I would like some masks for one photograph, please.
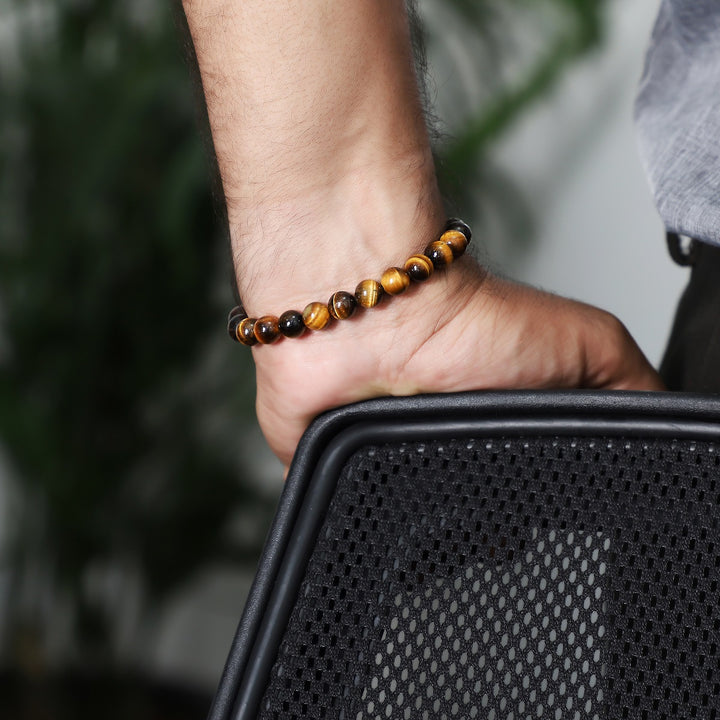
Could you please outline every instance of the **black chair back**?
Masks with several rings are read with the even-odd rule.
[[[257,576],[210,716],[212,720],[324,718],[336,720],[436,719],[477,718],[484,720],[714,717],[720,707],[720,607],[718,585],[720,562],[720,399],[659,393],[482,393],[375,400],[332,412],[315,421],[298,449]]]

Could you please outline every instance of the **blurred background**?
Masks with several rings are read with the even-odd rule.
[[[249,355],[225,337],[225,312],[233,303],[227,242],[197,89],[193,84],[178,14],[161,0],[0,0],[0,717],[14,719],[96,718],[204,718],[233,634],[280,488],[281,468],[269,455],[253,418],[254,378]],[[430,68],[427,90],[439,130],[437,154],[443,185],[458,213],[474,220],[479,257],[498,272],[605,307],[624,320],[652,361],[658,362],[686,273],[670,262],[634,145],[631,105],[657,3],[635,0],[421,0]]]

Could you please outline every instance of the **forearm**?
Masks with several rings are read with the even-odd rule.
[[[386,265],[400,263],[408,253],[422,249],[442,225],[442,210],[414,70],[404,0],[312,0],[298,4],[279,4],[261,0],[239,2],[186,0],[184,4],[202,78],[214,144],[224,188],[240,293],[250,311],[277,313],[344,287],[352,289],[359,279],[376,276]]]
[[[309,301],[326,301],[335,290],[353,290],[360,280],[379,277],[386,267],[399,264],[435,238],[445,222],[415,76],[404,0],[308,0],[280,5],[269,0],[183,0],[201,72],[214,144],[224,187],[239,290],[249,315],[279,314],[288,309],[302,310]],[[271,346],[255,345],[258,420],[278,457],[288,464],[298,439],[312,417],[328,408],[374,396],[505,387],[603,387],[651,389],[662,385],[621,324],[601,311],[492,278],[466,254],[422,286],[301,340],[281,340]]]

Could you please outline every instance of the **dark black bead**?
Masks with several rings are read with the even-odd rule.
[[[247,314],[242,306],[234,306],[230,311],[228,315],[228,324],[230,320],[238,316],[241,320],[247,317]]]
[[[467,239],[469,244],[472,237],[472,233],[470,227],[462,220],[458,218],[450,218],[446,223],[444,230],[457,230],[463,233]]]
[[[230,338],[236,342],[240,342],[237,335],[237,328],[239,324],[244,318],[242,315],[229,316],[227,328]]]
[[[301,336],[306,328],[303,319],[302,313],[294,310],[290,310],[283,313],[279,318],[278,323],[281,334],[289,338],[293,338]]]

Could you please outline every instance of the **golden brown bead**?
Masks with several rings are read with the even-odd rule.
[[[456,258],[464,253],[468,245],[468,241],[465,235],[461,232],[457,230],[448,230],[441,236],[440,240],[446,243],[451,248],[453,256]]]
[[[332,317],[339,320],[343,320],[348,318],[353,315],[357,306],[357,302],[354,296],[350,293],[343,291],[338,291],[332,295],[328,302],[328,309]]]
[[[256,320],[253,318],[245,318],[238,324],[236,332],[238,341],[247,346],[254,346],[257,342],[254,332],[254,327]]]
[[[326,305],[319,302],[312,302],[306,306],[303,312],[303,322],[310,330],[320,330],[326,327],[330,321],[330,314]]]
[[[384,293],[382,286],[376,280],[368,279],[360,282],[356,288],[355,292],[355,296],[359,304],[365,308],[371,308],[377,305],[380,301]]]
[[[254,334],[257,340],[262,344],[270,344],[278,340],[280,336],[280,331],[277,317],[271,315],[267,315],[257,319],[254,325]]]
[[[404,267],[411,279],[417,282],[422,282],[428,279],[433,273],[434,267],[431,261],[424,255],[413,255],[406,260]]]
[[[452,249],[447,243],[442,240],[436,240],[428,245],[424,252],[425,255],[429,258],[436,269],[449,264],[453,261],[454,257]]]
[[[248,316],[247,315],[241,306],[235,306],[230,312],[228,316],[227,327],[228,334],[234,341],[239,342],[237,331],[239,323]]]
[[[405,270],[397,267],[391,267],[386,270],[381,277],[381,284],[385,292],[391,295],[397,295],[403,292],[409,287],[410,281],[410,277]]]
[[[229,335],[235,342],[239,342],[237,335],[237,329],[239,324],[243,318],[242,316],[231,316],[228,321],[227,329]]]

